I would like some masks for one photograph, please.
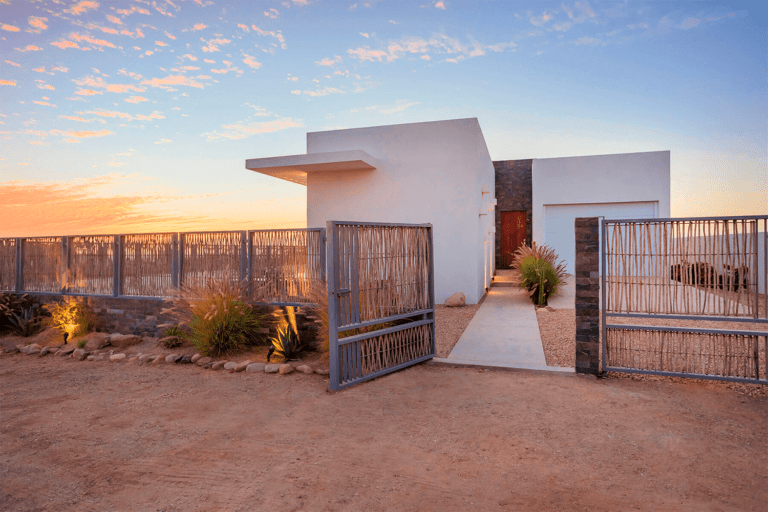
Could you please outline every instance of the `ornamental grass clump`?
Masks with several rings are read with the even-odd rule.
[[[535,305],[540,306],[547,306],[548,298],[557,293],[559,284],[566,278],[565,262],[557,263],[557,256],[553,249],[546,246],[539,246],[534,243],[532,247],[523,245],[515,251],[512,267],[512,277],[514,282],[526,289]]]
[[[243,299],[246,295],[247,287],[245,283],[237,284],[227,281],[207,280],[203,285],[196,284],[186,285],[176,292],[171,300],[171,307],[160,313],[176,318],[181,329],[188,328],[191,332],[188,340],[205,356],[217,357],[233,352],[258,341],[258,331],[262,324],[262,319]]]

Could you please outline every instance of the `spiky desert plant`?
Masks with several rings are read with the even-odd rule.
[[[558,257],[553,249],[545,245],[539,245],[534,242],[532,246],[522,245],[515,251],[512,266],[512,278],[513,282],[527,289],[532,299],[536,305],[545,305],[550,296],[557,293],[559,284],[564,280],[567,275],[564,261],[557,262]]]
[[[43,322],[44,318],[40,311],[40,307],[33,306],[29,307],[22,307],[20,313],[12,312],[9,321],[13,332],[19,336],[28,337],[38,333],[43,329]]]
[[[209,356],[219,356],[232,352],[257,341],[262,319],[244,300],[247,295],[247,282],[235,283],[231,281],[218,281],[209,279],[199,283],[189,283],[174,291],[169,302],[170,307],[163,310],[161,314],[174,318],[181,329],[188,327],[191,331],[190,342],[202,353]]]
[[[520,268],[521,264],[527,257],[532,256],[536,259],[547,261],[551,265],[558,280],[563,281],[567,275],[565,261],[557,262],[558,257],[553,249],[545,245],[539,245],[533,242],[532,246],[522,245],[514,252],[513,260],[511,265],[513,282],[522,286],[523,278]]]
[[[315,326],[315,338],[317,342],[317,349],[323,352],[329,352],[329,346],[328,295],[325,283],[319,283],[313,282],[309,287],[307,295],[312,305],[305,307],[309,310],[310,314],[307,318],[314,321]]]
[[[306,349],[306,345],[301,341],[298,331],[295,313],[295,308],[291,306],[286,306],[283,311],[278,309],[275,314],[277,319],[276,332],[276,336],[270,339],[272,346],[268,354],[268,362],[273,354],[281,357],[285,360],[295,358],[302,350]]]

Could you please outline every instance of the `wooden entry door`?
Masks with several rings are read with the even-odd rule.
[[[527,220],[525,211],[500,211],[501,221],[501,249],[502,261],[498,264],[505,266],[509,266],[512,261],[512,256],[516,249],[526,241],[527,233]]]

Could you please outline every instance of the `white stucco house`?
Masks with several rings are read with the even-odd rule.
[[[435,299],[439,304],[456,291],[465,293],[468,305],[479,302],[489,284],[497,262],[521,243],[534,241],[551,245],[572,268],[574,256],[574,217],[603,215],[610,218],[669,217],[670,188],[669,151],[583,157],[502,161],[492,161],[477,118],[461,119],[307,133],[307,154],[246,160],[247,169],[307,186],[307,227],[325,227],[328,220],[410,223],[429,223],[433,225],[435,272]]]

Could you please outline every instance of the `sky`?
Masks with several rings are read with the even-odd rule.
[[[535,158],[671,150],[671,211],[673,216],[768,214],[768,25],[764,6],[750,2],[615,1],[611,2],[311,0],[217,2],[205,0],[144,1],[0,0],[0,237],[105,234],[174,231],[292,228],[306,226],[306,187],[245,170],[245,159],[306,153],[306,132],[471,117],[478,117],[492,160]]]

